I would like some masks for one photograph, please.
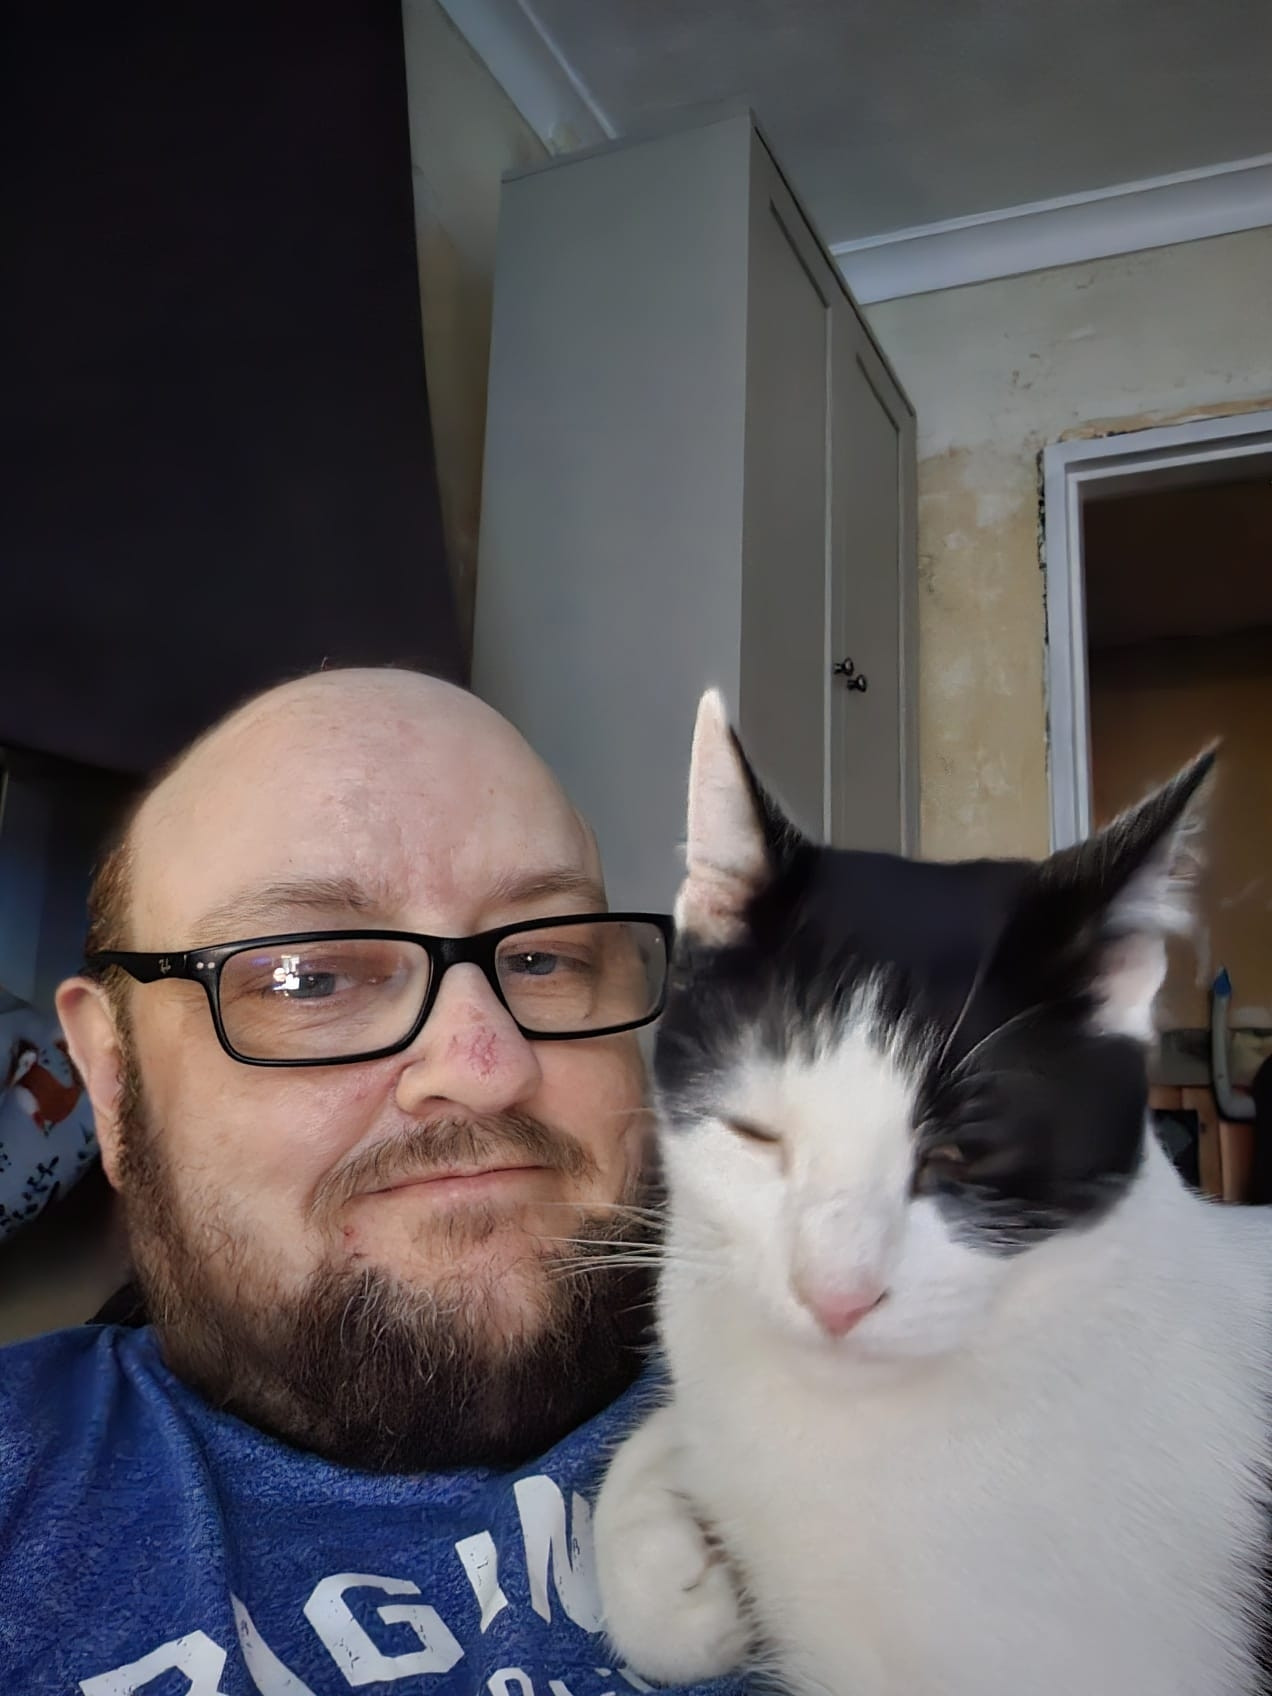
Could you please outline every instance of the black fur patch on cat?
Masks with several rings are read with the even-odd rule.
[[[738,1052],[753,1045],[774,1058],[813,1058],[833,1045],[856,998],[868,988],[880,1048],[898,1041],[915,1081],[913,1186],[934,1200],[958,1234],[987,1253],[1014,1254],[1055,1232],[1099,1219],[1125,1191],[1143,1159],[1148,1082],[1140,1042],[1101,1030],[1098,1017],[1115,950],[1152,929],[1143,907],[1126,898],[1164,852],[1214,757],[1209,754],[1104,835],[1044,862],[982,861],[945,865],[815,847],[791,827],[742,761],[771,875],[745,906],[739,936],[723,945],[680,937],[654,1062],[660,1102],[669,1124],[684,1130],[703,1115],[728,1110],[729,1077]],[[925,1165],[926,1151],[938,1144],[961,1157]],[[852,1135],[853,1103],[843,1102],[843,1135]]]

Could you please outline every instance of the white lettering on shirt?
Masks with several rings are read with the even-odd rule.
[[[520,1668],[505,1668],[497,1670],[487,1681],[486,1689],[490,1696],[535,1696],[533,1684],[529,1676]],[[517,1681],[514,1687],[513,1680]]]
[[[544,1474],[521,1479],[513,1487],[521,1523],[531,1604],[544,1622],[553,1620],[548,1584],[550,1571],[562,1609],[573,1622],[592,1634],[601,1629],[601,1610],[595,1571],[590,1507],[578,1492],[572,1494],[571,1534],[567,1533],[565,1500],[557,1484]]]
[[[185,1696],[227,1696],[220,1688],[220,1679],[226,1663],[226,1652],[202,1631],[195,1631],[158,1647],[137,1661],[81,1681],[79,1686],[82,1696],[135,1696],[162,1674],[174,1670],[183,1673],[189,1681]]]
[[[509,1603],[499,1584],[497,1550],[490,1532],[484,1531],[455,1543],[455,1549],[481,1608],[480,1630],[484,1634],[493,1620]]]
[[[236,1596],[230,1597],[244,1661],[260,1696],[314,1696],[313,1690],[283,1664],[261,1637],[245,1605]]]
[[[386,1625],[407,1624],[422,1646],[418,1651],[391,1656],[382,1653],[356,1619],[344,1597],[347,1589],[372,1588],[390,1595],[420,1595],[419,1587],[409,1581],[367,1574],[342,1573],[321,1580],[303,1607],[305,1615],[349,1684],[356,1687],[382,1681],[394,1681],[423,1674],[448,1672],[465,1654],[461,1646],[434,1608],[425,1604],[398,1604],[376,1608],[376,1614]]]

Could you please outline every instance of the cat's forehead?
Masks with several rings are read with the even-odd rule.
[[[893,954],[920,961],[933,945],[982,946],[996,935],[1032,869],[1028,862],[989,860],[942,863],[909,860],[886,854],[824,848],[816,856],[808,894],[863,934],[875,935]]]
[[[1033,868],[1028,862],[980,861],[946,863],[911,861],[888,855],[847,850],[819,849],[798,885],[774,889],[773,919],[782,924],[781,907],[799,906],[802,925],[819,933],[828,943],[849,948],[859,969],[895,967],[939,995],[964,993],[999,935]]]

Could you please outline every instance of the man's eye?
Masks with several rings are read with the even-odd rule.
[[[305,969],[289,963],[276,967],[270,979],[262,986],[263,992],[284,1000],[311,1000],[328,998],[338,991],[341,981],[340,975],[333,970]]]
[[[500,959],[499,966],[501,973],[524,978],[551,978],[557,976],[579,978],[596,976],[596,963],[594,957],[588,952],[541,948],[520,950],[505,955]]]
[[[318,999],[327,997],[336,992],[338,979],[333,972],[308,972],[300,974],[281,986],[288,994],[300,999]]]
[[[528,951],[506,957],[504,963],[505,969],[524,976],[546,977],[552,975],[562,962],[559,955],[543,951]]]

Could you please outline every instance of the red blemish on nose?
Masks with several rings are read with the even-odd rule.
[[[498,1040],[494,1032],[487,1029],[464,1035],[456,1034],[449,1045],[452,1059],[466,1064],[484,1080],[490,1079],[499,1065]]]

